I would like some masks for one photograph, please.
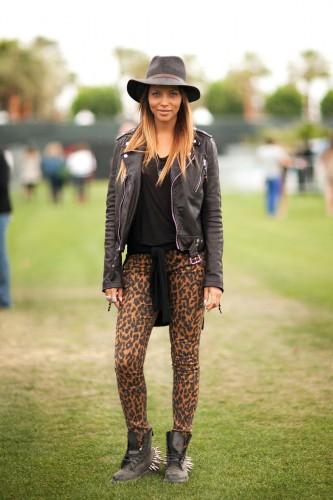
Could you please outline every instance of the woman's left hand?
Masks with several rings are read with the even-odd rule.
[[[220,301],[222,297],[222,291],[220,288],[214,287],[204,287],[204,305],[206,310],[209,311],[214,308],[215,308],[219,307]]]

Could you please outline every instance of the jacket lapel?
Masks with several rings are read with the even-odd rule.
[[[124,161],[127,169],[127,175],[134,177],[138,176],[141,172],[144,153],[139,151],[130,151],[122,155]],[[170,177],[171,183],[181,174],[181,171],[177,157],[173,163],[171,167],[170,173]],[[192,151],[191,158],[195,157],[194,159],[195,163],[197,160],[195,156]],[[188,166],[190,162],[188,159],[187,166]]]
[[[127,175],[133,177],[139,176],[139,174],[141,174],[142,163],[143,161],[144,153],[137,151],[129,151],[131,152],[123,153],[122,157],[125,163],[127,171]]]

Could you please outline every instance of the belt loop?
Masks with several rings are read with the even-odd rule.
[[[199,238],[195,237],[189,249],[189,260],[191,265],[197,264],[201,262],[201,257],[198,252]]]

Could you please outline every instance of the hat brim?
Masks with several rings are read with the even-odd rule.
[[[182,87],[186,94],[190,103],[200,99],[200,91],[196,86],[189,85],[182,81],[177,80],[170,78],[162,77],[164,78],[134,79],[130,79],[127,84],[127,92],[135,101],[140,102],[146,88],[150,85],[177,86]]]

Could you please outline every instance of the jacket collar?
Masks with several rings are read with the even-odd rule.
[[[127,170],[128,174],[132,173],[132,175],[138,174],[141,170],[144,153],[143,151],[133,150],[134,151],[129,151],[121,153],[121,156],[125,163]],[[171,182],[181,174],[181,170],[177,159],[175,159],[172,165],[170,173],[170,178]],[[195,160],[195,153],[196,147],[201,146],[199,141],[196,137],[193,142],[194,147],[191,154],[191,158]],[[188,159],[187,166],[191,163]]]

